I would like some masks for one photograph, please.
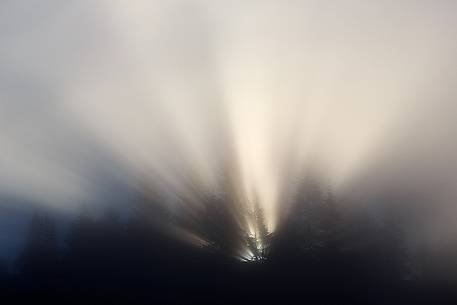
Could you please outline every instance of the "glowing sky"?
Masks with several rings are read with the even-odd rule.
[[[29,198],[57,208],[70,210],[103,192],[105,177],[115,177],[130,185],[149,179],[162,184],[170,194],[185,192],[189,179],[196,179],[208,189],[217,187],[218,175],[229,150],[239,163],[239,183],[251,197],[256,192],[268,213],[271,228],[275,225],[274,209],[280,206],[285,181],[310,166],[324,173],[338,192],[347,196],[355,190],[369,197],[387,189],[407,187],[421,190],[440,202],[448,204],[456,201],[456,105],[457,3],[453,1],[180,1],[83,1],[10,1],[0,2],[0,191],[5,194]]]

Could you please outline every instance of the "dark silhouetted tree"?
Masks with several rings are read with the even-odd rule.
[[[50,217],[36,214],[31,219],[26,240],[25,246],[19,257],[18,264],[19,270],[25,279],[29,280],[29,284],[37,288],[44,288],[52,285],[56,283],[61,266],[60,255],[57,238],[57,231],[55,222]]]

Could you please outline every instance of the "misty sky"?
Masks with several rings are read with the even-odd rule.
[[[385,192],[409,192],[438,208],[436,218],[447,217],[443,226],[452,228],[457,190],[457,104],[457,2],[449,0],[421,1],[183,1],[3,0],[0,5],[0,195],[4,200],[0,207],[23,209],[18,202],[29,202],[26,207],[41,205],[72,213],[83,204],[94,204],[120,185],[130,187],[149,180],[159,184],[171,194],[185,191],[188,179],[196,179],[205,188],[214,188],[227,151],[232,149],[239,164],[241,185],[248,193],[256,192],[267,209],[274,227],[274,210],[281,206],[284,182],[309,167],[318,168],[342,197],[379,200]],[[3,230],[0,241],[7,239],[9,230]],[[0,210],[2,222],[9,217]]]

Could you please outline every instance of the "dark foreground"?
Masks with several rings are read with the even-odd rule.
[[[247,263],[224,257],[206,250],[198,250],[170,243],[157,250],[152,244],[132,252],[108,247],[103,251],[86,257],[82,253],[76,261],[58,261],[46,266],[46,270],[37,265],[27,272],[7,274],[2,277],[2,304],[455,304],[455,297],[452,293],[452,286],[434,284],[430,281],[403,278],[378,256],[366,258],[341,255],[320,258],[277,254],[272,253],[265,261]]]
[[[259,304],[386,304],[390,305],[413,304],[457,304],[452,273],[437,269],[435,260],[406,245],[402,227],[406,222],[397,211],[377,214],[375,218],[361,212],[356,215],[341,214],[330,200],[308,200],[298,205],[290,218],[270,236],[265,229],[260,211],[255,217],[260,238],[266,246],[255,261],[243,262],[233,254],[245,240],[247,249],[251,245],[222,204],[208,203],[205,215],[201,215],[198,220],[171,217],[162,211],[140,208],[130,220],[122,220],[114,213],[107,213],[104,217],[96,218],[82,215],[64,229],[58,227],[52,217],[37,215],[31,220],[26,245],[14,266],[0,266],[0,304]],[[170,229],[179,227],[184,231],[196,232],[210,243],[205,246],[195,246],[171,236]]]

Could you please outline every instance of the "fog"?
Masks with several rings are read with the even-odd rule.
[[[411,196],[432,211],[424,221],[436,230],[453,230],[457,181],[456,151],[457,43],[457,4],[453,1],[342,1],[335,3],[315,1],[57,1],[10,1],[0,3],[0,194],[21,199],[73,214],[83,205],[94,205],[114,190],[142,188],[146,185],[159,185],[169,204],[179,211],[182,200],[196,184],[200,190],[218,189],[228,166],[236,175],[236,183],[251,199],[257,194],[268,215],[269,230],[274,230],[288,191],[287,183],[311,169],[319,172],[332,189],[349,205],[374,204],[390,196]]]

